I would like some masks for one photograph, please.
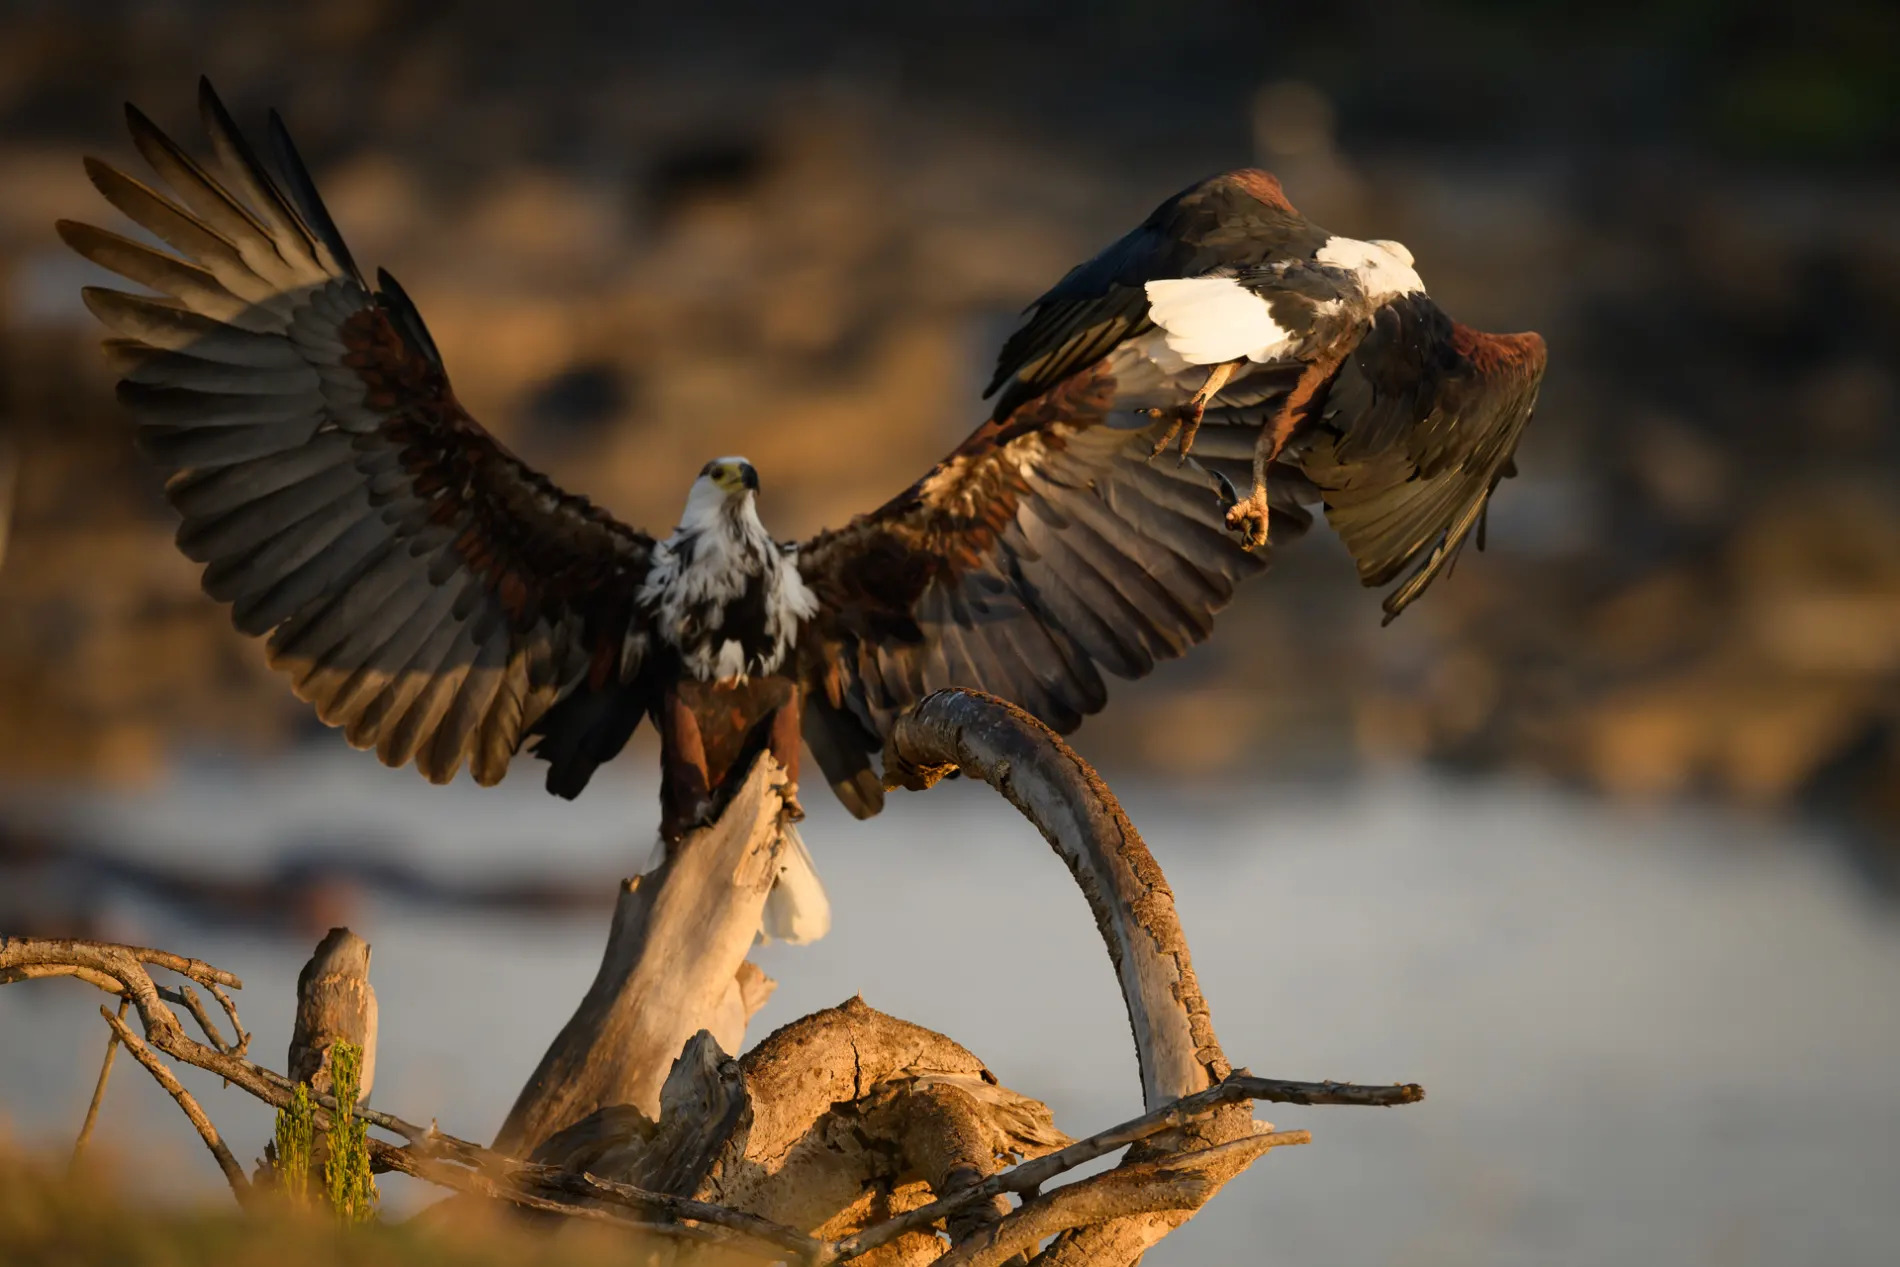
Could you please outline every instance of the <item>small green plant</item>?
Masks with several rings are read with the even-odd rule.
[[[339,1040],[330,1051],[332,1088],[337,1106],[326,1134],[327,1156],[324,1162],[325,1197],[339,1220],[346,1225],[365,1223],[374,1219],[379,1195],[371,1172],[366,1124],[353,1113],[359,1096],[362,1064],[362,1048]]]
[[[291,1103],[277,1112],[270,1158],[278,1189],[293,1203],[300,1206],[307,1204],[315,1134],[314,1110],[307,1086],[299,1082],[293,1093]]]

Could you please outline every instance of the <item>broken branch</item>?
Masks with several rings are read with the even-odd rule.
[[[251,1194],[250,1185],[241,1168],[202,1108],[152,1050],[134,1034],[122,1019],[101,1005],[100,1011],[119,1040],[178,1104],[212,1153],[239,1203],[248,1204]]]
[[[1260,1098],[1302,1104],[1405,1104],[1424,1098],[1418,1085],[1362,1087],[1330,1082],[1290,1082],[1236,1073],[1210,1089],[1170,1103],[1121,1124],[1024,1163],[827,1246],[824,1262],[836,1262],[863,1254],[911,1230],[926,1227],[970,1205],[1006,1193],[1022,1193],[1039,1188],[1061,1174],[1134,1143],[1180,1127],[1221,1106]],[[1306,1131],[1284,1132],[1278,1143],[1305,1143],[1311,1138]],[[1246,1135],[1240,1139],[1260,1139],[1260,1135]],[[1341,1094],[1348,1087],[1354,1095]]]
[[[109,1035],[100,1071],[89,1106],[74,1146],[72,1161],[76,1165],[81,1160],[87,1147],[103,1101],[120,1041],[116,1029]],[[130,1000],[122,996],[117,1015],[122,1022],[130,1004]]]

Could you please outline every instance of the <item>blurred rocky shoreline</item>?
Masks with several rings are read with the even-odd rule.
[[[154,779],[180,743],[253,749],[313,739],[299,707],[198,589],[112,391],[78,287],[104,279],[59,247],[51,221],[109,214],[80,172],[80,154],[127,157],[116,104],[129,97],[187,137],[196,74],[209,72],[246,123],[283,108],[357,257],[397,273],[429,319],[465,403],[525,458],[634,523],[664,529],[705,458],[741,451],[762,470],[767,523],[797,536],[874,506],[915,478],[982,417],[977,388],[1016,309],[1182,184],[1221,166],[1270,165],[1305,212],[1338,232],[1402,239],[1447,310],[1481,328],[1542,330],[1553,362],[1536,422],[1491,518],[1490,545],[1390,630],[1335,544],[1318,530],[1243,594],[1208,646],[1118,696],[1079,736],[1090,756],[1184,774],[1338,770],[1370,756],[1535,771],[1627,796],[1692,795],[1822,812],[1873,841],[1900,842],[1900,188],[1893,171],[1896,30],[1877,6],[1819,6],[1810,30],[1777,46],[1765,28],[1657,29],[1647,57],[1483,5],[1442,6],[1383,22],[1285,21],[1198,0],[1164,9],[923,5],[903,16],[823,3],[792,15],[763,6],[465,6],[454,15],[374,0],[279,8],[205,2],[0,8],[0,466],[17,465],[0,581],[0,781]],[[1826,73],[1805,71],[1823,36]]]

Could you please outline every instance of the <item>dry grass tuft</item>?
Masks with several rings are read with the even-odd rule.
[[[260,1212],[147,1205],[129,1200],[108,1174],[95,1170],[68,1177],[63,1162],[30,1157],[0,1146],[0,1262],[14,1267],[172,1267],[211,1262],[227,1267],[578,1267],[628,1260],[631,1243],[626,1236],[595,1228],[565,1227],[558,1234],[536,1231],[503,1216],[485,1216],[479,1208],[459,1207],[453,1220],[341,1227],[326,1213],[301,1212],[284,1203],[268,1203]]]

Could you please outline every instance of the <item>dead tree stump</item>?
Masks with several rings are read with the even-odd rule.
[[[991,783],[1027,816],[1069,868],[1093,913],[1121,987],[1140,1064],[1143,1115],[1072,1142],[1039,1102],[1000,1085],[979,1059],[954,1041],[851,1000],[784,1026],[737,1060],[729,1056],[770,984],[747,961],[781,850],[782,771],[763,757],[718,823],[685,839],[660,869],[625,885],[595,981],[523,1090],[493,1150],[367,1107],[354,1116],[406,1142],[368,1139],[370,1164],[534,1212],[607,1222],[642,1239],[641,1260],[699,1264],[766,1259],[824,1267],[839,1263],[1128,1267],[1269,1149],[1309,1138],[1252,1121],[1252,1101],[1371,1105],[1415,1104],[1422,1089],[1260,1079],[1229,1067],[1196,980],[1169,888],[1150,852],[1098,775],[1053,733],[1018,708],[972,691],[943,690],[897,719],[884,757],[888,785],[923,789],[955,769]],[[294,1081],[246,1059],[246,1037],[228,995],[239,979],[199,961],[136,946],[0,937],[0,982],[70,975],[128,1001],[146,1034],[142,1041],[111,1008],[100,1009],[113,1034],[179,1102],[242,1201],[251,1190],[210,1120],[160,1057],[193,1063],[280,1109],[303,1094]],[[291,1069],[317,1083],[339,1038],[374,1051],[376,1016],[366,942],[333,929],[302,975]],[[157,985],[148,969],[163,968],[207,987],[225,1009],[238,1037],[228,1045],[193,991]],[[1058,1176],[1124,1148],[1116,1168],[1055,1187]],[[346,1108],[313,1084],[314,1113],[328,1121]],[[168,1004],[184,1004],[210,1042],[191,1039]]]
[[[741,1210],[837,1243],[1068,1142],[1040,1103],[1000,1086],[978,1059],[949,1039],[852,1001],[785,1026],[736,1063],[726,1055],[738,1042],[713,1026],[757,924],[777,832],[775,781],[756,770],[724,818],[681,848],[677,864],[628,886],[595,984],[538,1069],[495,1144],[500,1151],[533,1150],[533,1160]],[[969,690],[936,692],[898,719],[884,757],[887,785],[923,790],[956,769],[994,785],[1042,834],[1074,876],[1101,932],[1123,993],[1140,1066],[1144,1107],[1152,1109],[1211,1088],[1232,1073],[1214,1031],[1165,876],[1103,780],[1049,729],[1012,704]],[[943,1225],[953,1247],[945,1262],[1003,1263],[1055,1235],[1039,1264],[1132,1263],[1269,1147],[1242,1100],[1134,1144],[1116,1182],[1031,1200],[1014,1213],[1001,1193],[949,1213]],[[863,1250],[867,1262],[936,1262],[946,1245],[919,1224]]]
[[[493,1145],[499,1151],[525,1156],[555,1133],[605,1105],[631,1105],[651,1117],[659,1116],[662,1083],[690,1037],[705,1029],[728,1051],[741,1047],[746,1023],[770,995],[773,982],[745,959],[761,928],[764,904],[777,874],[785,774],[771,755],[762,753],[717,824],[686,835],[657,870],[624,882],[597,977],[521,1092]]]
[[[376,996],[369,979],[370,944],[347,928],[331,928],[299,975],[297,1006],[287,1060],[287,1072],[293,1080],[309,1084],[313,1091],[325,1094],[332,1092],[331,1061],[334,1044],[343,1040],[362,1050],[359,1099],[367,1102],[373,1085],[377,1051],[378,1008]]]

